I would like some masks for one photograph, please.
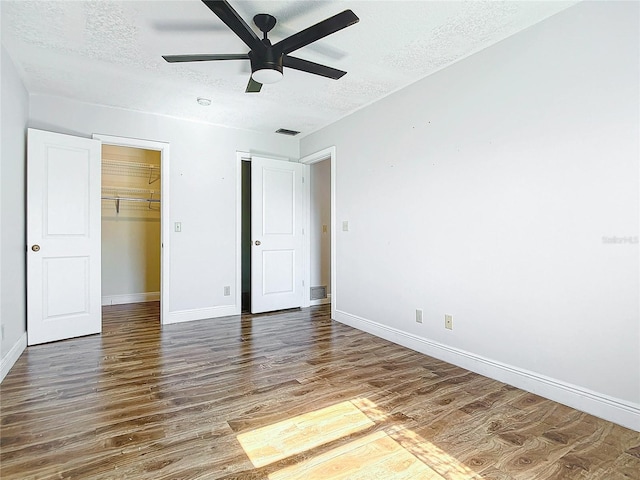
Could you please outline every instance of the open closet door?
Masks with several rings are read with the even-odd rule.
[[[101,208],[100,199],[101,177],[101,141],[29,129],[28,134],[27,189],[27,329],[28,345],[32,345],[101,332]]]
[[[258,313],[303,306],[303,179],[304,165],[295,163],[258,157],[251,157],[251,236],[252,240],[251,261],[251,313]]]

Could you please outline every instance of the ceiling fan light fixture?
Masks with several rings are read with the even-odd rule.
[[[283,77],[283,73],[277,69],[269,68],[263,68],[252,72],[252,78],[257,82],[263,84],[270,84],[279,82]]]

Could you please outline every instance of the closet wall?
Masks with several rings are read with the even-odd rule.
[[[107,305],[159,300],[161,240],[160,233],[160,152],[133,148],[103,145],[102,154],[102,304]]]

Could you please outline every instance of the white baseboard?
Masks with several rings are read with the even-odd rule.
[[[329,304],[331,303],[331,294],[328,294],[326,298],[321,299],[313,300],[310,301],[310,306],[314,306],[318,305]]]
[[[623,426],[640,432],[640,405],[615,398],[533,372],[499,362],[408,333],[394,328],[341,311],[335,310],[335,320],[392,342],[496,380],[503,382]]]
[[[209,319],[240,314],[239,308],[235,305],[225,305],[206,308],[185,310],[181,311],[170,312],[167,319],[164,322],[165,325],[190,321]]]
[[[27,347],[27,336],[26,331],[18,340],[1,360],[0,367],[0,382],[2,382],[13,366]]]
[[[160,292],[144,292],[146,293],[127,294],[104,296],[102,298],[102,306],[116,305],[123,304],[136,303],[143,302],[160,301]]]

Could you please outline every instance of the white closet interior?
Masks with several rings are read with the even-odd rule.
[[[102,305],[108,305],[159,300],[161,244],[160,215],[160,152],[156,151],[109,145],[102,145]]]

